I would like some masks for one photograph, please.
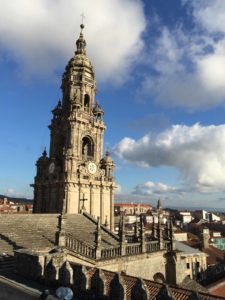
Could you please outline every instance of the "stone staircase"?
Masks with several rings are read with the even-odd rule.
[[[9,255],[13,255],[13,251],[17,249],[23,248],[42,249],[50,248],[54,247],[55,237],[55,232],[57,231],[58,219],[58,214],[1,214],[0,219],[0,254],[5,253]]]
[[[56,246],[55,242],[56,234],[58,230],[59,220],[59,214],[0,214],[0,259],[6,255],[10,257],[14,255],[14,250],[25,248],[23,249],[42,250],[50,250]],[[72,215],[66,215],[63,219],[63,223],[62,228],[71,241],[76,241],[77,246],[75,252],[83,256],[95,258],[97,220],[86,214],[74,214]],[[119,247],[119,237],[103,226],[101,226],[101,247],[102,251]],[[8,263],[10,266],[10,259],[8,259]],[[7,265],[7,261],[5,259],[5,265]]]
[[[95,247],[96,243],[95,243],[97,224],[97,220],[86,214],[86,215],[77,214],[75,215],[67,215],[65,222],[65,227],[64,227],[67,234],[68,234],[73,238],[84,243],[84,244]],[[101,226],[101,246],[104,248],[108,248],[112,246],[115,246],[119,245],[119,240],[118,236],[114,234],[103,226]]]

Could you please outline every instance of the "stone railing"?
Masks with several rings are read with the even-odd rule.
[[[160,243],[158,240],[154,241],[150,241],[142,243],[128,243],[110,247],[107,248],[95,247],[88,245],[80,241],[75,239],[68,235],[66,235],[66,248],[71,250],[76,253],[84,256],[91,259],[109,259],[123,256],[132,255],[136,255],[144,253],[152,253],[161,250],[171,251],[171,241],[163,241],[163,248],[160,248]]]
[[[146,242],[146,252],[152,252],[159,251],[160,249],[160,245],[159,241],[149,241],[151,242]]]
[[[126,244],[126,255],[131,255],[140,254],[142,252],[142,248],[140,243],[134,243],[130,244]]]
[[[101,258],[103,259],[117,257],[121,256],[121,247],[119,246],[110,248],[102,249],[101,252]]]
[[[66,248],[67,248],[71,250],[88,258],[95,259],[96,257],[96,250],[94,247],[87,245],[84,243],[76,239],[75,239],[68,235],[66,235]]]

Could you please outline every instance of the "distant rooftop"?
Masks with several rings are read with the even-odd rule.
[[[180,251],[185,253],[186,254],[194,254],[199,255],[204,253],[202,252],[197,249],[191,247],[181,242],[177,241],[175,241],[176,247],[176,249]]]
[[[144,204],[130,203],[114,203],[114,206],[122,206],[126,207],[124,206],[133,207],[138,207],[136,206],[143,207],[153,207],[149,204]]]

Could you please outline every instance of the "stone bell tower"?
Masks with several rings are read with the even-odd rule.
[[[113,212],[115,181],[113,176],[114,170],[114,164],[108,151],[103,157],[103,140],[105,128],[103,118],[104,112],[100,106],[95,100],[96,90],[96,84],[95,75],[91,63],[86,55],[86,42],[83,35],[84,24],[82,24],[79,38],[76,43],[77,49],[74,56],[68,63],[62,78],[62,103],[60,100],[52,111],[53,117],[49,127],[51,134],[49,157],[48,158],[46,149],[36,163],[37,169],[37,174],[34,181],[34,204],[33,213],[67,213],[71,214],[85,211],[95,217],[100,217],[101,223],[106,225],[113,229]]]

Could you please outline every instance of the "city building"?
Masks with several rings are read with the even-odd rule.
[[[207,255],[203,252],[184,244],[184,243],[177,241],[176,242],[176,249],[181,252],[179,254],[181,257],[185,259],[186,263],[186,269],[185,271],[187,276],[192,279],[200,281],[204,279],[205,272],[207,268],[207,264],[206,259],[207,261]]]
[[[23,203],[11,201],[9,200],[5,197],[6,198],[0,199],[0,214],[5,214],[14,213],[12,214],[19,213],[32,213],[33,208],[33,204],[31,203]]]
[[[189,223],[193,220],[193,218],[190,212],[185,212],[181,211],[180,213],[179,211],[179,217],[181,218],[179,218],[181,221],[183,225],[185,225]]]
[[[194,217],[200,220],[202,219],[207,221],[210,222],[217,222],[221,221],[221,217],[217,215],[216,214],[211,212],[207,212],[206,210],[198,210],[194,212],[193,213]]]
[[[225,250],[225,236],[220,233],[222,232],[211,231],[210,234],[210,244],[217,248],[221,250]]]
[[[146,213],[152,210],[152,206],[148,204],[129,203],[128,203],[115,203],[114,206],[114,214],[117,215],[123,214],[128,215],[139,215],[143,213]]]

